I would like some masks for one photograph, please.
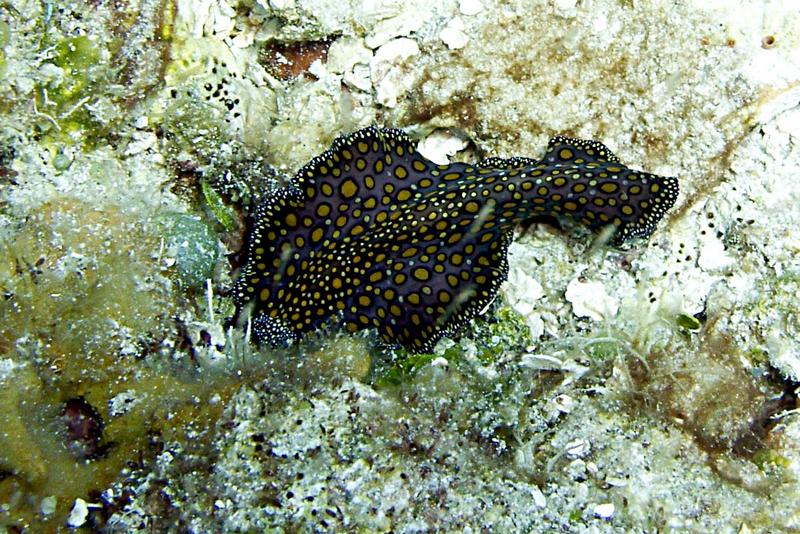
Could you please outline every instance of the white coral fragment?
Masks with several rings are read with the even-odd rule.
[[[717,271],[731,266],[736,260],[728,254],[723,243],[715,237],[711,236],[706,238],[701,245],[698,261],[698,265],[704,270],[709,271]]]
[[[501,290],[506,300],[514,311],[524,317],[530,331],[532,338],[537,339],[544,333],[544,323],[540,314],[536,312],[534,303],[544,296],[544,290],[540,283],[523,269],[515,266],[509,272],[508,280],[501,286]]]
[[[80,498],[77,497],[67,519],[67,525],[72,528],[83,526],[87,519],[89,511],[87,502]]]
[[[451,49],[459,49],[465,47],[470,37],[464,32],[465,26],[463,20],[459,17],[455,17],[448,22],[448,23],[439,35],[442,41]]]
[[[380,47],[376,52],[370,63],[370,69],[372,82],[376,92],[376,99],[379,104],[391,108],[397,106],[398,98],[410,89],[414,79],[409,73],[411,69],[409,59],[421,53],[419,47],[414,39],[400,38],[389,42]]]
[[[580,278],[575,278],[568,284],[565,295],[566,300],[572,304],[574,314],[579,317],[587,317],[597,321],[602,321],[604,318],[616,316],[619,307],[618,302],[607,293],[603,284],[599,282],[595,282],[585,281]]]
[[[365,11],[372,14],[375,20],[370,32],[365,38],[365,43],[372,49],[380,47],[397,37],[403,37],[419,30],[425,22],[425,13],[420,11],[425,7],[424,3],[420,3],[394,0],[384,0],[380,1],[367,3]]]
[[[602,503],[594,506],[593,511],[593,515],[596,517],[607,520],[612,518],[615,512],[615,505],[612,503]]]
[[[344,37],[337,40],[332,44],[328,52],[327,65],[328,70],[334,73],[342,75],[342,79],[348,86],[367,92],[372,86],[369,64],[373,56],[372,50],[365,46],[362,40],[348,37]]]
[[[461,0],[459,4],[459,10],[461,14],[469,16],[479,14],[484,8],[480,0]]]
[[[455,134],[444,130],[436,130],[418,144],[417,148],[420,154],[426,158],[437,164],[449,164],[451,156],[466,148],[468,140]]]

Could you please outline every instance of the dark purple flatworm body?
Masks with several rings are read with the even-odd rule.
[[[634,236],[648,236],[678,196],[678,180],[627,169],[603,144],[559,136],[552,138],[542,161],[526,158],[489,158],[475,165],[460,163],[439,166],[422,157],[403,131],[370,127],[336,139],[330,149],[299,170],[291,186],[273,192],[258,209],[247,247],[247,261],[234,289],[239,324],[251,319],[256,339],[277,344],[333,322],[340,322],[350,331],[374,327],[386,343],[398,343],[414,351],[428,351],[439,338],[456,330],[492,301],[507,275],[507,251],[515,225],[534,215],[568,216],[594,229],[612,225],[616,243]]]

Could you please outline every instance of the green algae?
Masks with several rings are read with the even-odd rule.
[[[422,354],[405,353],[391,356],[388,365],[384,364],[383,368],[379,368],[375,370],[376,377],[374,380],[375,385],[379,387],[386,386],[397,386],[412,379],[421,369],[432,362],[436,357],[434,354]]]
[[[63,39],[55,45],[53,63],[65,70],[66,77],[58,93],[62,98],[71,100],[79,96],[89,86],[91,78],[85,74],[101,60],[101,52],[93,41],[85,34]]]
[[[789,459],[773,450],[768,448],[765,448],[753,453],[752,460],[760,469],[765,470],[772,468],[787,469],[790,467],[791,463]]]
[[[122,394],[131,400],[131,406],[122,413],[106,417],[103,439],[108,446],[100,457],[90,458],[76,457],[67,445],[64,424],[60,414],[65,399],[74,398],[74,390],[48,386],[29,365],[7,378],[13,381],[13,387],[3,387],[0,397],[0,418],[4,431],[0,437],[0,468],[11,475],[0,479],[0,503],[4,503],[0,525],[17,526],[26,525],[38,532],[63,526],[75,499],[97,494],[109,485],[127,468],[157,453],[157,440],[201,441],[210,439],[214,423],[221,413],[223,403],[234,391],[231,383],[218,380],[204,381],[179,379],[173,374],[158,373],[147,367],[140,368],[135,379],[109,377],[108,381],[83,384],[79,389],[81,395],[93,406],[102,408],[110,404],[115,396]],[[44,497],[55,501],[54,514],[41,514],[39,504]],[[198,402],[213,396],[220,402]]]
[[[66,197],[45,203],[29,212],[24,224],[8,230],[0,242],[0,281],[5,298],[0,301],[0,355],[18,364],[1,396],[4,429],[0,467],[13,475],[0,481],[0,501],[11,505],[8,514],[23,524],[39,524],[36,501],[14,499],[21,491],[32,497],[56,496],[57,512],[51,519],[61,525],[75,497],[83,497],[109,483],[129,459],[135,458],[146,442],[147,428],[153,424],[149,416],[107,422],[105,433],[106,442],[115,444],[105,457],[89,462],[76,459],[64,444],[64,431],[58,429],[58,414],[64,400],[84,395],[94,407],[105,407],[113,396],[126,389],[142,395],[155,387],[153,380],[162,385],[140,409],[152,414],[154,406],[173,406],[197,394],[197,386],[185,392],[171,375],[150,377],[153,371],[134,364],[152,340],[164,337],[174,307],[166,294],[157,259],[158,237],[147,232],[137,220],[114,206],[89,205],[78,199]],[[164,404],[164,394],[169,391],[171,400]]]
[[[59,382],[79,382],[93,376],[100,377],[125,361],[117,355],[121,346],[136,347],[140,337],[163,330],[163,318],[170,316],[171,304],[157,282],[160,275],[147,250],[156,258],[159,240],[145,232],[137,222],[114,207],[100,208],[89,206],[76,199],[64,198],[44,205],[28,216],[26,223],[0,242],[0,279],[7,297],[0,302],[0,313],[5,319],[0,326],[0,353],[12,353],[20,348],[21,340],[57,373]]]
[[[178,370],[163,357],[173,354],[175,305],[162,260],[161,224],[144,225],[136,214],[108,204],[94,203],[66,196],[30,209],[24,224],[6,227],[0,243],[0,316],[0,360],[14,364],[1,378],[0,421],[4,430],[0,438],[0,502],[4,506],[0,524],[50,530],[64,524],[75,499],[97,494],[110,484],[128,464],[154,455],[153,436],[185,442],[203,436],[210,440],[211,431],[224,406],[224,401],[238,386],[235,373],[205,373],[202,378],[187,367]],[[170,221],[174,240],[200,242],[207,250],[176,248],[175,276],[183,283],[200,283],[213,267],[217,244],[215,235],[201,219],[180,213],[164,216]],[[77,458],[68,446],[60,411],[66,400],[81,397],[104,415],[103,443],[109,446],[98,458]],[[43,517],[38,503],[47,496],[55,503],[55,513]],[[218,402],[200,401],[214,396]],[[119,395],[128,400],[114,402]]]
[[[4,23],[13,37],[8,44],[15,59],[27,59],[31,69],[22,69],[9,74],[7,82],[12,90],[5,95],[9,108],[18,111],[23,123],[43,146],[96,147],[115,139],[121,124],[129,119],[132,106],[146,97],[161,83],[162,64],[167,57],[169,42],[159,37],[159,29],[170,22],[159,0],[130,10],[126,3],[110,4],[99,9],[88,4],[70,3],[56,9],[49,3],[40,5],[25,18],[9,17]]]
[[[235,212],[231,207],[227,206],[222,198],[212,186],[205,180],[201,180],[201,189],[207,205],[217,220],[227,231],[233,231],[236,227],[236,216]]]
[[[694,316],[682,313],[677,316],[676,320],[676,324],[680,327],[686,330],[691,331],[696,331],[700,329],[702,325],[700,321]]]
[[[464,358],[465,350],[465,343],[471,344],[470,352],[474,352],[477,361],[484,365],[492,365],[505,354],[522,352],[532,341],[529,329],[522,316],[509,306],[502,304],[496,304],[489,313],[472,321],[459,332],[461,342],[449,344],[445,342],[446,347],[440,356],[449,362],[456,362]],[[417,354],[398,348],[389,352],[382,358],[377,359],[372,374],[372,379],[377,386],[398,385],[413,379],[418,372],[437,358],[440,354],[428,353]]]
[[[8,24],[4,21],[0,19],[0,77],[5,76],[7,67],[7,60],[6,56],[5,47],[9,41],[9,31]]]
[[[495,361],[505,352],[523,351],[532,342],[530,330],[523,317],[509,306],[501,303],[495,307],[493,313],[484,320],[475,322],[473,327],[467,335],[474,340],[477,346],[477,357],[483,364],[490,364]]]
[[[52,43],[46,38],[42,46],[53,49],[51,63],[60,69],[61,76],[47,81],[39,82],[35,89],[35,101],[38,111],[48,117],[46,121],[43,117],[38,124],[39,131],[58,143],[79,144],[87,143],[89,147],[96,142],[94,138],[106,135],[105,124],[85,106],[103,92],[102,87],[110,81],[112,73],[104,61],[104,55],[100,47],[87,34],[68,37],[64,37]]]

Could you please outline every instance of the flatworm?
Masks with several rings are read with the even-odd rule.
[[[279,345],[328,324],[342,324],[349,332],[374,327],[385,343],[400,344],[415,352],[430,350],[438,339],[454,332],[492,301],[508,272],[507,252],[515,226],[534,215],[567,216],[595,230],[608,226],[614,228],[614,243],[649,235],[678,196],[678,180],[629,169],[602,143],[559,136],[551,138],[544,158],[490,158],[473,165],[464,163],[437,165],[421,156],[403,131],[370,127],[336,139],[330,149],[303,166],[289,186],[270,193],[255,214],[246,249],[246,263],[234,287],[238,325],[251,321],[255,339]]]

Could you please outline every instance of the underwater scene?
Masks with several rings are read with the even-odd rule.
[[[592,532],[800,532],[800,12],[792,0],[734,3],[693,0],[10,0],[0,10],[0,533],[79,532]]]

